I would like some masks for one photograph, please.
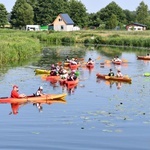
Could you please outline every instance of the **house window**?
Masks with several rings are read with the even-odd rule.
[[[61,25],[61,30],[65,29],[63,28],[65,27]]]
[[[60,19],[59,17],[59,21],[62,21],[61,17]]]

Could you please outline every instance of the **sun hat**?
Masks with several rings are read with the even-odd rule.
[[[43,87],[41,86],[40,85],[39,89],[43,90]]]
[[[18,86],[16,85],[14,85],[13,88],[18,88]]]

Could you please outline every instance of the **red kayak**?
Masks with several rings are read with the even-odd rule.
[[[90,69],[94,68],[94,64],[92,63],[87,63],[86,66],[89,70]]]
[[[59,74],[58,76],[54,76],[48,75],[46,78],[47,81],[58,81],[60,78]]]
[[[77,85],[79,81],[79,79],[75,79],[77,80],[69,81],[66,80],[65,84],[68,86],[75,85]]]
[[[81,65],[79,64],[71,64],[70,62],[69,67],[71,70],[77,70],[77,68]]]
[[[59,79],[59,81],[60,85],[64,85],[66,83],[67,79]]]

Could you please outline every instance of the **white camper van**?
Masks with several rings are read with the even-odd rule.
[[[26,25],[26,31],[40,31],[40,25]]]

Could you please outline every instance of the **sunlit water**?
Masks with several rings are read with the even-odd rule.
[[[45,93],[59,93],[66,92],[69,94],[66,98],[67,104],[56,103],[49,105],[43,105],[43,112],[39,112],[36,107],[31,104],[20,107],[18,115],[8,115],[11,111],[10,104],[0,104],[0,149],[5,150],[24,150],[28,149],[47,150],[106,150],[149,150],[150,146],[150,105],[149,96],[150,90],[149,86],[150,82],[150,78],[142,76],[144,72],[150,72],[150,61],[145,62],[141,60],[137,60],[135,52],[123,52],[120,57],[128,60],[128,63],[121,66],[115,66],[111,64],[105,64],[103,68],[100,63],[110,59],[94,50],[92,51],[87,51],[84,57],[85,62],[90,57],[94,59],[96,63],[94,69],[90,71],[84,67],[79,68],[80,74],[80,81],[77,87],[72,91],[68,93],[67,89],[63,89],[59,84],[53,85],[46,81],[41,80],[41,76],[35,76],[34,70],[36,66],[26,66],[13,68],[9,68],[8,72],[0,76],[1,83],[0,88],[1,97],[5,96],[9,96],[13,85],[15,84],[19,85],[20,92],[29,95],[35,92],[40,85],[43,85]],[[121,69],[122,73],[129,75],[132,79],[132,84],[122,83],[120,88],[118,88],[116,83],[112,83],[111,87],[108,81],[98,80],[96,78],[96,73],[102,73],[107,74],[111,67],[115,73],[117,68]]]

